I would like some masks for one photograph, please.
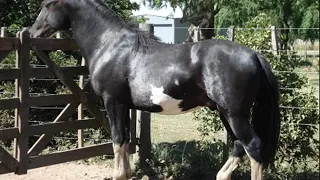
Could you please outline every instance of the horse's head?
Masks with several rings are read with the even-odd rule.
[[[48,37],[55,33],[56,31],[61,30],[69,29],[70,27],[70,22],[65,4],[66,4],[66,0],[46,0],[42,2],[42,9],[35,22],[29,31],[30,31],[31,37]]]

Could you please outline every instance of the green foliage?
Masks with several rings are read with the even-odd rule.
[[[201,144],[207,142],[184,141],[180,141],[173,144],[168,143],[164,143],[158,144],[153,145],[152,150],[151,158],[147,160],[147,162],[151,169],[140,169],[136,174],[138,177],[146,174],[149,175],[156,176],[157,179],[179,179],[183,180],[206,179],[213,179],[216,173],[222,165],[222,152],[223,144],[219,143]]]
[[[292,172],[312,170],[314,168],[318,166],[319,143],[317,135],[318,131],[317,124],[319,124],[319,111],[313,108],[318,108],[318,104],[313,92],[307,92],[295,90],[296,89],[304,89],[307,85],[307,78],[295,73],[295,69],[306,63],[303,60],[294,54],[287,53],[281,53],[278,57],[269,52],[261,52],[269,61],[275,71],[280,87],[295,88],[293,89],[280,89],[280,106],[287,107],[290,108],[281,109],[281,126],[279,147],[276,158],[275,167],[284,171],[280,173],[271,172],[280,179],[284,178],[289,174],[283,172]],[[269,30],[240,30],[236,32],[236,38],[237,43],[245,45],[255,49],[271,49],[270,45],[271,35]],[[194,119],[200,121],[200,126],[198,129],[204,138],[213,133],[215,133],[221,130],[222,124],[217,113],[213,113],[208,109],[203,109],[194,113]],[[258,16],[247,23],[247,27],[256,28],[266,28],[270,26],[271,19],[267,15],[263,14]],[[289,107],[300,107],[311,108],[309,109],[293,109]],[[288,71],[287,73],[279,72],[280,71]],[[304,125],[306,124],[314,124],[312,125]]]
[[[319,31],[314,29],[307,29],[310,28],[319,28],[319,1],[301,0],[289,0],[277,1],[279,0],[263,1],[244,0],[242,1],[238,1],[233,4],[235,8],[223,7],[217,15],[216,24],[219,27],[227,27],[231,25],[239,26],[244,27],[248,21],[252,18],[256,16],[260,13],[265,13],[270,17],[271,24],[277,27],[284,28],[303,28],[302,30],[296,31],[283,30],[283,34],[286,36],[297,37],[307,40],[311,40],[313,41],[319,38]],[[283,39],[286,43],[289,37],[287,39]],[[239,17],[241,18],[234,18]]]
[[[232,8],[227,7],[229,6],[222,7],[220,11],[217,15],[216,21],[215,22],[218,27],[228,27],[231,25],[242,27],[245,27],[246,23],[252,18],[256,16],[263,11],[271,6],[271,1],[264,1],[260,0],[256,1],[250,0],[244,0],[240,1],[236,1],[230,5]],[[237,17],[239,18],[234,18]]]
[[[146,21],[150,20],[144,16],[140,16],[138,17],[133,17],[132,21],[136,23],[141,24],[146,23]]]
[[[213,21],[211,27],[228,27],[232,25],[241,27],[245,27],[246,23],[252,18],[256,16],[260,13],[266,13],[271,19],[272,25],[282,28],[303,28],[302,30],[296,31],[283,30],[283,34],[286,38],[281,39],[285,45],[291,37],[288,36],[299,37],[303,39],[313,41],[319,39],[319,31],[315,29],[307,29],[310,28],[319,28],[319,1],[309,0],[271,0],[269,1],[257,0],[227,1],[223,0],[202,0],[198,1],[188,0],[166,0],[174,8],[180,7],[183,12],[183,20],[197,26],[203,24],[206,20]],[[150,2],[151,7],[158,8],[168,5],[161,0],[145,0],[142,2]],[[209,14],[211,18],[207,18]]]
[[[319,39],[319,30],[318,30],[320,22],[319,21],[319,15],[320,17],[319,10],[319,1],[313,1],[313,3],[309,6],[305,8],[307,8],[306,11],[303,11],[303,16],[301,24],[301,28],[305,28],[303,29],[301,29],[299,33],[300,34],[302,35],[303,39],[309,39],[312,41]],[[317,28],[315,29],[307,29],[309,28]]]
[[[23,27],[30,27],[33,23],[38,15],[40,10],[41,0],[17,0],[13,1],[9,0],[0,0],[0,27],[9,27],[9,35],[12,36]],[[101,0],[104,2],[123,19],[128,22],[132,13],[131,11],[139,9],[139,5],[134,2],[130,2],[130,0]]]
[[[26,27],[30,26],[35,19],[36,19],[40,5],[42,1],[36,0],[25,0],[21,1],[21,0],[12,1],[4,0],[0,0],[0,27],[4,26],[9,27],[11,24],[15,24],[19,27]]]
[[[190,42],[197,38],[193,37],[198,35],[195,32],[196,28],[192,27],[200,27],[200,40],[209,39],[213,37],[215,32],[213,29],[215,26],[215,20],[216,16],[223,7],[228,8],[238,8],[237,6],[233,6],[238,1],[232,0],[200,0],[196,1],[192,0],[169,0],[165,1],[157,0],[143,0],[144,4],[149,3],[151,7],[156,8],[160,8],[167,5],[169,3],[171,7],[175,9],[178,7],[182,9],[183,15],[181,21],[186,22],[190,24],[189,35],[186,41]],[[168,3],[163,3],[167,1]]]

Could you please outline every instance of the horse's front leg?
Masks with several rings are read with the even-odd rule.
[[[132,173],[130,166],[129,159],[129,144],[130,136],[129,132],[130,128],[129,109],[127,104],[121,103],[119,101],[109,98],[105,98],[105,107],[107,111],[109,118],[111,129],[111,133],[113,142],[114,158],[114,166],[113,179],[118,180],[122,180],[131,179]]]

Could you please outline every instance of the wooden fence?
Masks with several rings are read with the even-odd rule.
[[[103,127],[109,131],[109,125],[105,115],[97,108],[98,100],[95,94],[90,91],[91,87],[89,83],[84,84],[83,75],[88,75],[88,70],[86,66],[72,67],[60,67],[51,60],[41,51],[52,51],[59,50],[66,51],[79,50],[75,40],[69,39],[53,39],[31,38],[27,30],[20,31],[15,38],[11,37],[5,37],[5,30],[2,28],[0,42],[0,62],[12,51],[16,51],[16,67],[12,69],[0,69],[0,81],[9,80],[15,80],[15,98],[0,99],[0,110],[15,110],[15,127],[4,129],[0,129],[0,141],[14,139],[14,149],[12,155],[0,146],[0,174],[12,172],[19,174],[25,174],[29,169],[77,160],[102,155],[113,155],[112,142],[84,147],[83,142],[82,129],[90,128]],[[59,78],[63,83],[72,93],[41,96],[30,96],[29,89],[29,82],[30,78],[44,78],[53,76]],[[40,154],[56,132],[78,130],[78,148],[60,152],[55,152],[50,154],[40,155]],[[149,142],[145,145],[139,141],[139,137],[145,137],[140,134],[145,132],[142,130],[140,122],[150,122],[150,115],[142,112],[131,111],[131,134],[130,153],[136,153],[136,145],[140,146],[140,153],[138,153],[138,158],[141,153],[150,153],[150,148]],[[65,106],[57,117],[51,123],[36,125],[29,125],[29,113],[31,107],[48,106],[59,106]],[[34,68],[30,66],[30,50],[34,50],[38,56],[48,67],[43,68]],[[29,136],[40,135],[40,138],[29,148],[28,140]],[[83,119],[83,110],[84,106],[94,118]],[[78,120],[69,120],[78,107]],[[74,82],[73,76],[80,76],[79,85]],[[140,123],[137,131],[136,129],[136,122]],[[146,159],[141,156],[141,160]]]
[[[0,42],[0,64],[2,59],[12,51],[16,51],[16,67],[12,69],[0,69],[0,81],[7,80],[15,80],[16,89],[14,98],[4,99],[0,99],[0,110],[10,110],[15,109],[15,128],[0,129],[0,140],[5,141],[5,140],[14,139],[14,146],[13,155],[9,154],[4,148],[0,147],[0,174],[11,172],[18,174],[25,174],[30,169],[45,166],[102,155],[113,155],[112,142],[97,145],[84,147],[82,130],[88,128],[105,127],[108,131],[109,127],[108,122],[104,114],[96,107],[98,100],[95,94],[90,91],[90,83],[84,83],[84,75],[88,75],[88,70],[83,59],[80,67],[60,67],[51,60],[41,51],[52,51],[59,50],[66,51],[79,50],[75,40],[69,39],[43,39],[39,38],[35,39],[29,37],[28,31],[24,30],[17,34],[16,38],[9,37],[5,37],[5,30],[2,28]],[[150,114],[138,111],[131,111],[131,140],[130,149],[131,153],[136,153],[135,159],[143,166],[145,161],[149,156],[151,151],[150,124]],[[73,94],[63,94],[31,97],[29,91],[29,82],[30,78],[44,78],[53,76],[58,77]],[[69,130],[78,130],[78,148],[66,151],[53,153],[44,155],[39,155],[43,150],[55,133]],[[29,125],[29,111],[30,107],[39,106],[53,106],[56,105],[66,105],[60,113],[51,123],[36,125]],[[30,51],[34,49],[38,57],[48,66],[44,68],[32,68],[30,65]],[[272,38],[272,50],[274,54],[279,54],[278,40],[275,27],[271,28]],[[224,159],[227,159],[229,150],[228,143],[228,137],[225,130],[224,141],[226,145],[224,149]],[[42,135],[29,149],[28,144],[29,136]],[[234,41],[235,29],[231,26],[228,30],[229,40]],[[84,119],[83,110],[84,106],[92,114],[94,118],[90,118]],[[151,33],[153,32],[153,26],[144,24],[140,28]],[[78,107],[78,120],[69,120],[69,119]],[[79,85],[75,83],[72,77],[79,76]]]

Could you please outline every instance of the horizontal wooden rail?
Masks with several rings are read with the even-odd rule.
[[[8,99],[1,99],[0,102],[0,110],[6,110],[15,109],[19,107],[20,106],[20,102],[19,98],[12,98]]]
[[[31,38],[30,40],[31,46],[37,46],[37,49],[40,50],[47,50],[52,51],[59,50],[68,51],[75,50],[79,50],[79,48],[75,40],[73,39],[57,39],[39,38]]]
[[[20,46],[20,42],[19,38],[15,38],[9,37],[7,38],[0,38],[0,51],[16,50],[18,50]]]
[[[58,94],[56,95],[41,96],[35,97],[30,97],[29,101],[29,105],[33,107],[36,106],[49,106],[62,105],[66,105],[70,103],[71,102],[79,102],[79,100],[75,95],[69,94]]]
[[[97,156],[106,155],[112,155],[113,153],[113,148],[112,143],[106,143],[98,145],[97,145],[81,148],[76,149],[67,151],[54,153],[46,155],[36,156],[28,158],[30,162],[29,167],[31,169],[46,166],[72,161],[84,159]]]
[[[94,118],[90,118],[92,119],[83,120],[79,120],[62,122],[50,123],[38,125],[30,125],[28,131],[28,135],[30,136],[34,135],[51,134],[58,133],[58,132],[74,130],[80,129],[93,128],[99,127],[101,126],[98,121]]]
[[[48,68],[32,68],[31,67],[30,78],[42,78],[55,76],[55,74]],[[84,66],[81,66],[77,67],[61,67],[62,71],[66,73],[66,74],[70,74],[72,76],[84,75],[88,75],[89,73],[88,68]]]
[[[4,129],[0,129],[0,140],[4,141],[7,140],[12,139],[18,137],[19,132],[18,129],[18,128],[8,128]]]
[[[20,69],[0,69],[0,81],[3,80],[13,80],[18,78],[20,73]]]
[[[30,78],[41,78],[52,77],[56,75],[48,68],[31,68],[30,71]],[[89,72],[87,67],[83,66],[78,66],[80,67],[61,67],[62,71],[69,75],[74,76],[85,75],[89,75]],[[13,80],[18,78],[20,73],[20,69],[0,69],[0,81],[5,80]]]

